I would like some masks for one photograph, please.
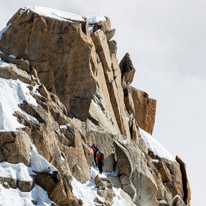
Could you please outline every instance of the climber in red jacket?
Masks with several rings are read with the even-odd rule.
[[[98,162],[98,166],[100,174],[102,174],[103,170],[104,162],[105,158],[103,153],[100,152],[102,151],[99,151],[96,159]]]
[[[93,149],[94,159],[95,164],[97,167],[97,163],[96,156],[97,158],[97,153],[99,150],[96,144],[91,145],[89,146]]]

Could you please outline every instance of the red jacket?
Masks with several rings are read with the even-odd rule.
[[[100,160],[101,154],[100,151],[97,156],[96,160]],[[105,157],[103,157],[103,159],[101,161],[103,162],[105,159]]]
[[[96,152],[96,148],[92,145],[91,147],[93,150],[93,152]]]

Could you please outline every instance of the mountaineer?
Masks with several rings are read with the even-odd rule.
[[[101,153],[100,149],[99,151],[96,159],[98,162],[98,168],[101,175],[103,171],[104,162],[105,158],[103,153]]]
[[[97,159],[97,153],[99,150],[96,144],[91,145],[89,146],[93,149],[94,159],[95,164],[97,167],[97,162],[96,157]]]

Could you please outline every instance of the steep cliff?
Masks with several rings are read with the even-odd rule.
[[[0,187],[7,192],[16,192],[23,205],[106,205],[173,206],[190,205],[191,194],[186,172],[186,166],[181,159],[172,157],[166,149],[151,136],[155,122],[156,100],[149,98],[147,93],[131,87],[135,70],[128,53],[119,64],[116,56],[117,50],[117,43],[112,39],[115,33],[108,18],[103,16],[94,16],[82,17],[77,15],[46,8],[30,7],[31,8],[20,9],[9,21],[6,28],[0,34],[0,129]],[[93,165],[93,152],[89,145],[94,143],[98,146],[105,155],[104,174],[100,175]],[[30,197],[22,196],[21,192],[36,194]],[[1,200],[6,205],[10,205],[3,194]],[[46,195],[38,196],[40,191]]]

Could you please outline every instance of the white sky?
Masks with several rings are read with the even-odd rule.
[[[202,205],[204,201],[206,178],[205,180],[206,168],[205,162],[206,152],[205,118],[206,114],[206,42],[206,0],[103,0],[60,0],[56,1],[52,0],[0,0],[0,28],[3,28],[11,16],[20,8],[28,5],[35,6],[44,6],[75,13],[83,15],[88,14],[102,14],[106,15],[111,19],[113,27],[117,30],[114,38],[118,44],[118,56],[120,61],[126,51],[130,53],[134,65],[136,69],[136,75],[133,84],[136,88],[141,89],[149,93],[150,97],[157,99],[157,112],[154,136],[174,155],[178,155],[186,162],[192,191],[192,205]]]

